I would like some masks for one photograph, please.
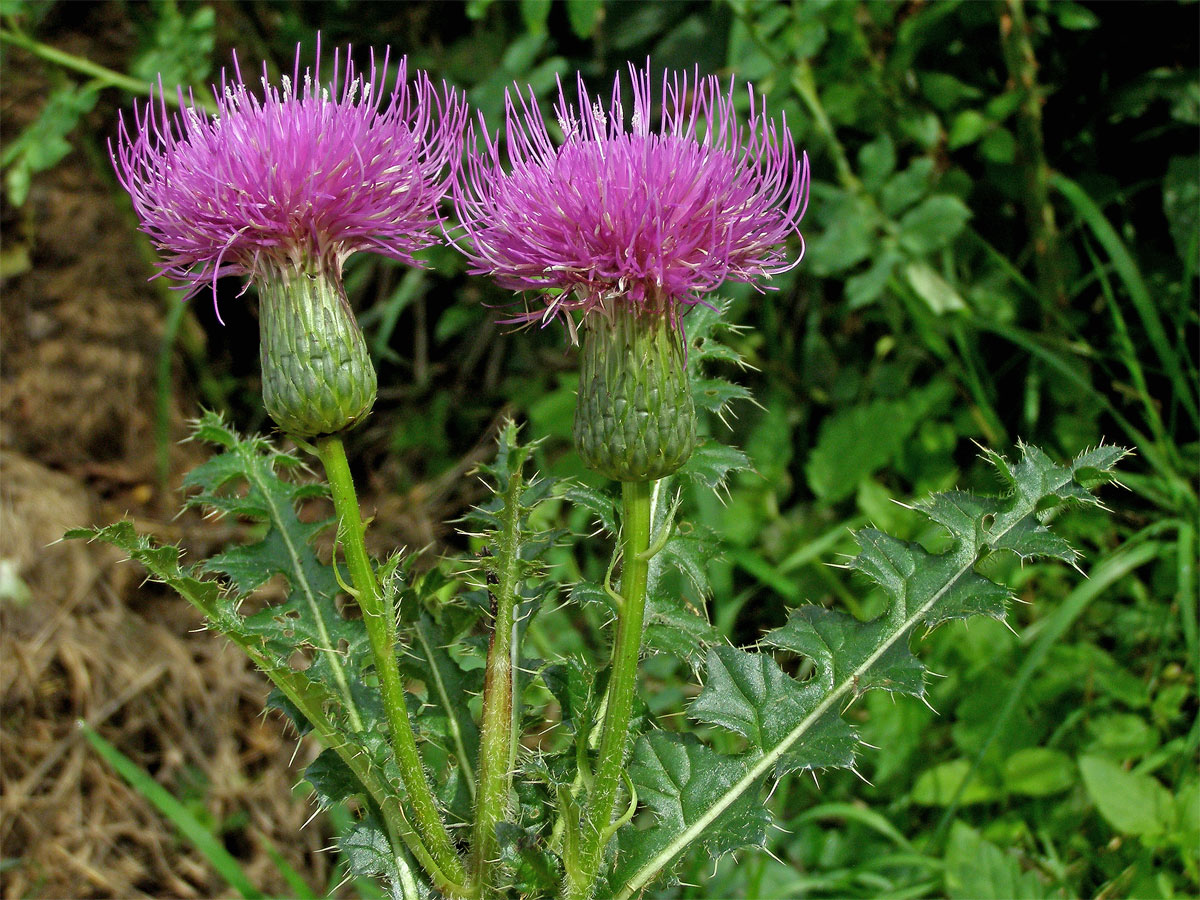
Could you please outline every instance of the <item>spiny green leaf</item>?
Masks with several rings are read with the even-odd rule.
[[[743,451],[720,443],[709,438],[697,447],[688,461],[679,472],[678,476],[707,489],[714,490],[723,486],[730,473],[750,469],[751,465],[749,459]]]
[[[625,853],[609,883],[619,900],[626,900],[642,890],[690,846],[698,843],[714,854],[735,848],[739,814],[767,774],[799,768],[853,764],[854,734],[838,716],[838,707],[870,688],[922,696],[925,671],[908,649],[908,640],[916,627],[979,614],[1003,617],[1008,590],[975,571],[980,561],[997,550],[1074,559],[1044,526],[1046,511],[1070,502],[1098,503],[1087,489],[1106,480],[1125,451],[1098,448],[1061,467],[1035,448],[1024,447],[1016,464],[996,454],[988,454],[1008,484],[1007,496],[988,498],[953,492],[920,503],[917,508],[946,529],[949,547],[939,554],[868,528],[855,534],[862,550],[848,565],[882,589],[889,605],[879,617],[868,622],[810,605],[793,611],[785,625],[767,634],[766,645],[804,656],[812,665],[812,677],[801,683],[790,678],[770,657],[725,647],[709,650],[705,688],[689,709],[690,716],[746,737],[748,750],[738,758],[720,757],[707,750],[670,745],[672,737],[655,733],[638,744],[642,764],[634,780],[642,800],[676,831],[655,827],[642,830],[627,826],[617,835]],[[694,777],[692,763],[712,765],[719,778],[731,778],[726,789],[700,791],[708,808],[680,803]],[[648,764],[646,746],[656,751],[657,768]]]
[[[421,717],[427,728],[432,714],[442,720],[437,732],[446,737],[470,786],[474,786],[479,740],[479,732],[466,701],[468,697],[479,693],[482,688],[482,669],[464,672],[447,651],[453,637],[426,612],[413,625],[408,650],[400,659],[401,671],[424,682],[428,698],[426,708],[422,710]]]
[[[202,418],[196,435],[222,451],[186,476],[184,484],[199,491],[188,499],[188,504],[267,522],[269,529],[261,541],[232,548],[201,563],[201,570],[226,575],[241,594],[249,593],[274,575],[283,575],[291,589],[284,602],[266,608],[245,620],[248,629],[263,636],[282,655],[307,646],[317,651],[309,676],[332,685],[342,697],[352,724],[357,728],[377,719],[381,713],[375,692],[368,689],[346,669],[368,660],[366,629],[361,619],[348,619],[340,613],[335,600],[341,590],[332,567],[319,561],[310,542],[329,525],[328,521],[302,522],[297,512],[300,501],[325,491],[282,478],[279,469],[295,469],[299,462],[259,437],[243,438],[211,412]]]
[[[561,864],[557,857],[546,848],[542,839],[532,831],[507,822],[500,822],[496,829],[502,865],[511,873],[513,887],[521,897],[531,900],[552,897],[562,881]]]
[[[769,654],[747,652],[728,646],[718,646],[708,651],[704,690],[688,708],[688,715],[698,721],[719,726],[743,736],[754,750],[765,752],[778,745],[812,711],[827,692],[832,682],[828,672],[821,672],[808,682],[801,683],[786,674]],[[778,777],[797,768],[852,767],[858,740],[853,730],[834,712],[828,712],[794,748],[776,763],[775,773]]]
[[[198,608],[217,624],[238,619],[235,600],[223,591],[221,585],[215,581],[199,579],[185,572],[179,565],[182,551],[177,546],[156,544],[147,536],[138,534],[130,521],[123,520],[100,528],[72,529],[63,536],[67,539],[99,540],[117,547],[146,568],[152,580],[166,584]]]
[[[746,774],[746,767],[741,760],[719,754],[703,745],[692,735],[657,731],[641,736],[636,745],[628,771],[640,801],[650,811],[654,821],[650,827],[627,826],[620,831],[616,866],[608,879],[614,893],[627,884],[628,878],[669,844],[672,837],[684,830]],[[753,792],[747,792],[724,812],[721,819],[697,838],[697,845],[714,858],[747,846],[762,846],[770,816]]]
[[[304,777],[313,787],[318,802],[321,807],[327,809],[351,797],[359,795],[363,790],[363,786],[335,751],[327,748],[320,753],[315,760],[306,767]]]
[[[540,674],[544,682],[559,703],[562,724],[576,734],[576,743],[585,742],[595,723],[600,700],[603,696],[607,675],[602,672],[599,676],[588,663],[577,657],[569,657],[562,662],[544,666]]]
[[[763,639],[764,644],[802,655],[813,662],[820,673],[827,673],[829,687],[855,675],[887,634],[888,622],[863,623],[844,613],[809,605],[792,610],[785,625],[768,633]],[[874,663],[853,682],[855,696],[873,688],[922,698],[925,691],[925,669],[903,641],[889,647]]]
[[[610,493],[581,484],[572,484],[563,494],[574,505],[588,511],[609,535],[614,535],[618,533],[616,506],[616,502]]]
[[[720,640],[720,634],[701,612],[693,608],[678,594],[662,591],[656,591],[647,598],[643,646],[648,650],[668,653],[688,663],[696,670],[701,666],[706,648]]]
[[[386,833],[374,815],[369,815],[354,825],[352,829],[338,840],[338,847],[351,873],[361,877],[373,878],[384,877],[388,886],[392,900],[406,900],[410,893],[403,888],[405,881],[416,884],[411,871],[401,871],[398,860],[391,847]]]

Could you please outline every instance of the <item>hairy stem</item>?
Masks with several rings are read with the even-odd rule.
[[[395,612],[383,599],[364,544],[364,527],[342,439],[337,434],[318,439],[316,445],[328,478],[339,523],[339,535],[368,634],[390,731],[392,747],[414,814],[414,825],[437,864],[449,880],[458,885],[466,883],[466,872],[442,819],[417,748],[404,697],[404,691],[395,651],[397,642]]]
[[[621,593],[622,603],[612,657],[612,666],[607,695],[607,705],[593,786],[590,792],[579,865],[568,869],[565,896],[568,900],[583,900],[591,895],[608,839],[622,774],[630,744],[629,734],[644,621],[650,540],[652,482],[627,482],[622,484],[623,517]]]
[[[514,691],[516,609],[520,579],[519,530],[521,475],[519,470],[508,478],[494,569],[489,571],[489,592],[493,606],[494,626],[487,659],[480,738],[479,782],[470,860],[470,893],[480,897],[493,886],[494,864],[497,858],[496,826],[503,820],[508,810],[516,753],[518,706]]]

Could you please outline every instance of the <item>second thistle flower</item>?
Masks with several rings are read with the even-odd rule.
[[[726,281],[756,282],[792,268],[783,243],[799,230],[808,195],[808,157],[798,154],[785,124],[778,129],[751,88],[749,118],[744,122],[735,110],[732,82],[726,89],[714,78],[664,72],[658,128],[653,128],[653,89],[649,67],[629,67],[633,85],[632,122],[627,126],[618,77],[607,109],[578,82],[574,104],[561,87],[555,112],[565,140],[556,147],[533,97],[508,95],[504,155],[499,140],[486,134],[483,149],[470,155],[454,196],[473,272],[493,275],[500,285],[517,291],[538,290],[545,304],[516,318],[546,321],[561,314],[575,334],[574,311],[582,313],[584,352],[575,428],[576,447],[590,468],[621,481],[654,480],[677,470],[688,459],[695,442],[695,412],[684,368],[683,314]]]

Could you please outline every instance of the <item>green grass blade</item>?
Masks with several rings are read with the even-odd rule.
[[[1163,365],[1166,374],[1170,379],[1180,401],[1193,421],[1200,424],[1200,417],[1192,387],[1169,339],[1151,295],[1133,256],[1101,209],[1078,184],[1058,173],[1051,176],[1051,183],[1070,204],[1106,251],[1118,276],[1124,284],[1134,307],[1146,331],[1147,337]]]
[[[320,896],[314,892],[305,880],[276,848],[270,842],[260,835],[259,839],[280,874],[289,886],[291,892],[290,896],[296,900],[316,900]]]
[[[81,720],[78,725],[87,740],[96,751],[132,788],[152,803],[158,811],[172,823],[183,837],[201,853],[225,881],[248,900],[261,900],[266,896],[253,886],[239,864],[216,837],[182,804],[135,763]]]

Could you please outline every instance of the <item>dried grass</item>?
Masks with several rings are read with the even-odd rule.
[[[67,527],[112,521],[131,511],[140,527],[204,552],[227,539],[227,527],[192,519],[166,521],[176,497],[155,487],[153,379],[164,311],[132,232],[98,173],[78,151],[52,172],[39,176],[25,208],[4,210],[5,245],[23,244],[33,267],[4,282],[0,342],[0,556],[18,571],[33,596],[26,606],[0,600],[0,792],[0,897],[218,897],[232,892],[146,800],[128,787],[83,741],[75,722],[85,720],[217,829],[254,884],[273,897],[289,893],[264,847],[271,842],[318,890],[324,887],[335,858],[319,850],[332,842],[323,818],[300,831],[312,808],[292,794],[302,765],[320,749],[307,742],[291,765],[295,745],[277,716],[260,716],[269,686],[241,654],[207,631],[184,601],[140,581],[142,573],[101,546],[54,542]],[[3,120],[6,140],[35,114],[45,92],[39,66],[14,51],[6,62]],[[172,437],[183,437],[188,391],[179,384]],[[173,471],[182,471],[195,447],[174,448]]]

